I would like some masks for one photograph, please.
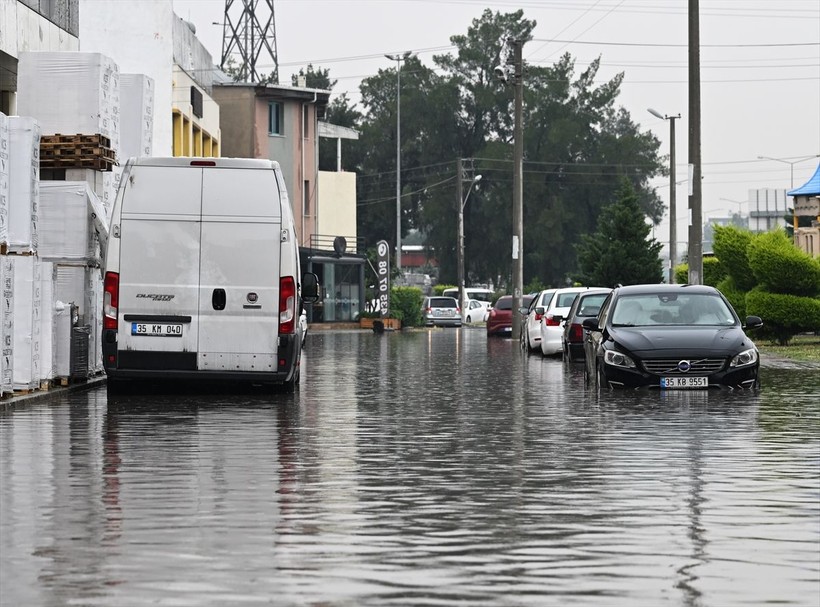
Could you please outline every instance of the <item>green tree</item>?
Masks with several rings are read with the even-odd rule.
[[[606,208],[599,218],[597,231],[591,235],[583,235],[578,250],[580,269],[577,279],[582,284],[592,286],[611,286],[622,284],[658,283],[662,281],[662,263],[659,254],[663,244],[648,238],[651,228],[645,221],[645,215],[638,202],[637,196],[630,182],[625,179],[617,193],[617,201]]]
[[[522,10],[503,14],[486,9],[463,34],[450,37],[456,53],[435,56],[436,72],[426,68],[415,56],[404,63],[401,75],[402,229],[423,229],[436,252],[442,281],[456,281],[455,249],[457,216],[455,159],[467,158],[468,176],[482,174],[481,187],[474,188],[464,209],[466,268],[469,282],[504,281],[509,274],[512,231],[513,87],[494,76],[494,68],[506,62],[504,40],[511,38],[528,41],[536,23],[524,18]],[[598,85],[598,60],[576,76],[574,60],[567,54],[552,66],[524,65],[524,281],[542,280],[545,284],[564,284],[577,267],[574,244],[591,229],[622,178],[631,181],[637,200],[646,215],[656,222],[662,215],[662,204],[648,180],[664,171],[663,159],[658,156],[659,142],[652,134],[642,132],[626,111],[615,107],[623,75]],[[366,113],[362,121],[358,219],[360,233],[370,243],[395,233],[395,133],[396,71],[391,68],[363,81],[361,91]]]

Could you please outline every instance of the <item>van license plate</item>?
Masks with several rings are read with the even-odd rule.
[[[135,323],[131,323],[131,334],[134,336],[149,336],[172,337],[182,337],[182,324],[154,323]]]
[[[663,377],[660,381],[660,387],[667,389],[691,389],[708,388],[708,377]]]

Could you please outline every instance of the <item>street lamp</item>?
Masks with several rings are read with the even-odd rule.
[[[674,270],[676,262],[676,200],[675,167],[675,120],[680,118],[680,114],[674,116],[670,115],[663,115],[652,108],[648,108],[649,113],[658,118],[664,120],[668,120],[670,124],[670,176],[669,211],[670,223],[669,246],[670,265],[669,274],[669,284],[675,283],[675,274]]]
[[[776,158],[765,156],[758,156],[757,158],[761,160],[771,160],[791,165],[790,166],[790,179],[791,189],[795,188],[794,187],[794,165],[811,159],[820,157],[820,154],[802,157],[796,160],[790,160],[786,159]]]
[[[401,142],[400,119],[400,85],[401,62],[407,60],[413,55],[411,51],[407,51],[399,55],[399,54],[392,55],[388,54],[383,55],[388,59],[397,62],[397,120],[396,143],[396,269],[401,273],[401,166]]]
[[[458,232],[458,248],[457,252],[459,297],[459,305],[461,309],[462,322],[464,322],[466,315],[464,291],[465,284],[464,259],[464,209],[466,205],[473,187],[482,179],[482,174],[476,175],[471,179],[467,180],[462,177],[461,160],[459,157],[457,164],[458,174],[457,191],[459,195]],[[467,181],[471,182],[463,201],[461,199],[462,183]]]
[[[820,154],[801,157],[796,160],[792,160],[776,158],[764,156],[758,156],[758,159],[775,161],[791,165],[790,166],[790,189],[794,189],[794,165],[814,158],[820,157]],[[796,204],[793,213],[793,231],[795,239],[797,238],[798,219],[796,211]]]

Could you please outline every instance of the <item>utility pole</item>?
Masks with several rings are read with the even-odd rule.
[[[652,108],[647,109],[653,116],[670,122],[670,191],[669,214],[670,225],[669,248],[670,265],[669,278],[669,284],[675,284],[675,272],[674,270],[677,257],[676,246],[676,225],[677,221],[676,212],[676,159],[675,150],[676,146],[675,131],[675,120],[681,118],[680,114],[674,116],[661,114]]]
[[[513,80],[515,93],[514,106],[514,165],[513,188],[513,225],[512,258],[513,263],[512,274],[513,281],[512,312],[512,337],[517,340],[521,329],[521,316],[519,309],[522,303],[523,279],[523,130],[522,125],[523,103],[523,68],[522,53],[523,41],[514,39],[511,43],[513,48],[514,66]]]
[[[464,225],[463,210],[464,206],[463,195],[463,171],[462,158],[458,157],[456,164],[456,201],[458,213],[457,261],[457,273],[459,300],[459,307],[461,310],[462,319],[464,319]]]
[[[688,62],[689,66],[689,136],[688,140],[690,173],[689,207],[690,213],[689,238],[688,248],[689,284],[703,285],[702,226],[702,173],[701,148],[700,78],[699,29],[699,0],[689,0]]]

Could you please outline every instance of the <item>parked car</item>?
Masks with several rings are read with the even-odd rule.
[[[562,339],[562,349],[564,360],[571,362],[584,359],[584,346],[585,330],[582,325],[584,318],[597,317],[601,306],[612,289],[606,288],[604,289],[592,289],[578,294],[568,312],[564,323]]]
[[[489,303],[473,299],[469,299],[465,311],[465,322],[469,323],[478,322],[486,322],[487,318],[489,315],[490,307]]]
[[[540,327],[541,319],[556,290],[557,289],[547,289],[539,292],[532,299],[529,306],[526,309],[524,320],[522,321],[520,339],[522,348],[529,352],[539,349],[541,338],[541,331]]]
[[[757,347],[743,331],[761,327],[763,323],[760,317],[748,315],[743,324],[730,304],[718,290],[710,286],[653,284],[625,286],[614,289],[603,304],[598,317],[585,319],[582,325],[587,329],[585,377],[600,388],[704,389],[717,387],[759,389],[759,359]]]
[[[454,326],[459,327],[462,325],[461,312],[456,299],[452,297],[434,296],[429,296],[424,299],[422,311],[426,326]]]
[[[512,295],[505,295],[500,297],[490,311],[487,321],[487,337],[496,335],[511,336],[512,332]],[[535,294],[522,295],[522,308],[528,308]],[[518,313],[521,313],[519,309]]]
[[[569,287],[556,290],[542,317],[540,325],[541,337],[540,347],[543,356],[551,356],[562,353],[563,322],[568,313],[573,302],[579,293],[584,292],[598,287]]]

